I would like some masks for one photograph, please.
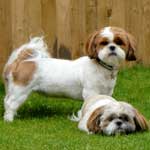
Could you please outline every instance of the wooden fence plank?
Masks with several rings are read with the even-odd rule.
[[[126,0],[113,0],[112,3],[113,4],[109,3],[111,4],[110,7],[109,9],[111,14],[110,14],[111,16],[109,18],[109,25],[114,26],[118,26],[124,28],[125,28],[125,12],[126,4]],[[112,8],[112,12],[111,10]]]
[[[97,28],[101,28],[109,25],[109,18],[110,18],[112,14],[112,10],[110,6],[111,4],[110,0],[100,1],[102,0],[97,0]]]
[[[12,44],[11,37],[11,17],[10,13],[11,15],[10,9],[11,11],[11,5],[9,0],[0,0],[0,73],[2,72],[4,64],[10,53],[11,45]]]
[[[75,0],[77,1],[72,1],[71,7],[72,5],[71,14],[70,20],[71,36],[71,46],[70,44],[72,54],[72,58],[74,59],[80,57],[82,55],[83,55],[84,42],[86,41],[86,25],[85,14],[86,16],[85,11],[85,0]]]
[[[13,49],[17,47],[27,40],[27,39],[24,38],[27,37],[27,26],[25,29],[26,23],[24,11],[25,5],[25,0],[19,1],[21,0],[13,0],[13,2],[11,4],[11,16],[12,20],[11,24],[12,28],[12,47]]]
[[[56,50],[55,46],[56,42],[56,1],[54,0],[42,0],[41,3],[42,1],[41,5],[42,9],[42,25],[43,33],[47,42],[49,49],[50,53],[55,57],[57,56],[56,53],[58,53],[54,50]]]
[[[70,45],[71,41],[70,26],[70,20],[71,4],[71,0],[66,0],[64,1],[60,0],[56,0],[56,30],[57,45],[56,49],[57,53],[57,57],[61,58],[62,57],[63,57],[61,53],[64,53],[65,54],[65,58],[71,58]]]
[[[143,7],[143,2],[138,0],[139,1],[135,0],[131,0],[133,1],[127,0],[126,3],[126,11],[125,13],[126,17],[125,15],[126,19],[125,17],[126,23],[125,21],[125,26],[128,31],[129,32],[135,37],[137,42],[137,46],[138,48],[136,53],[137,57],[138,60],[136,61],[141,62],[142,60],[142,55],[140,55],[144,52],[142,52],[142,48],[144,45],[143,40],[144,38],[142,33],[139,37],[140,32],[141,34],[143,30],[143,27],[141,25],[143,19],[143,15],[142,11]]]
[[[97,4],[97,0],[84,0],[86,1],[85,6],[86,4],[85,12],[86,10],[86,16],[85,14],[86,20],[86,29],[87,35],[92,33],[93,31],[97,29],[98,12],[97,8],[98,8],[99,5]]]
[[[142,61],[144,64],[145,65],[150,65],[150,1],[148,0],[144,0],[143,3],[143,23],[142,21],[139,25],[144,28],[143,29],[142,33],[141,33],[140,31],[138,36],[142,36],[140,35],[142,34],[143,40],[144,45],[141,48]]]
[[[15,48],[19,46],[25,42],[26,42],[30,39],[28,38],[31,37],[38,35],[41,35],[43,32],[41,26],[41,1],[39,0],[31,0],[33,1],[27,0],[14,0],[12,3],[12,32],[13,48]]]

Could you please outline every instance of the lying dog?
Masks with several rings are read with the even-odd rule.
[[[47,47],[42,38],[37,37],[32,39],[29,43],[23,45],[12,53],[4,69],[4,78],[6,90],[6,95],[4,100],[5,110],[4,119],[7,121],[12,121],[17,110],[20,106],[27,98],[29,94],[33,91],[41,91],[53,95],[65,96],[70,97],[76,99],[87,99],[87,98],[95,95],[100,94],[112,95],[115,84],[118,71],[120,63],[125,60],[136,60],[135,53],[136,48],[134,38],[128,33],[122,29],[114,27],[107,27],[93,33],[89,38],[87,42],[85,51],[88,56],[82,57],[74,61],[58,59],[50,58],[47,52]]]
[[[134,107],[129,104],[125,102],[120,102],[116,101],[113,97],[103,95],[99,95],[97,96],[85,101],[81,109],[78,113],[78,117],[77,117],[73,115],[71,119],[71,120],[79,122],[78,127],[79,129],[87,132],[88,133],[102,133],[108,135],[123,134],[121,133],[127,134],[138,131],[142,131],[150,129],[149,128],[148,123],[143,115],[138,112]]]

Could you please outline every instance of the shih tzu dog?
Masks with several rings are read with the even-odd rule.
[[[74,114],[71,119],[71,120],[79,122],[78,127],[79,129],[84,131],[88,133],[99,133],[107,135],[126,134],[132,133],[138,131],[144,131],[149,129],[149,127],[148,123],[143,115],[136,109],[131,105],[125,102],[117,101],[113,98],[109,96],[103,95],[99,95],[85,101],[80,111],[78,111],[78,116],[77,118]]]
[[[88,38],[85,49],[87,56],[81,57],[75,60],[71,60],[55,59],[50,57],[47,51],[47,47],[43,40],[43,38],[39,37],[32,38],[30,42],[23,45],[19,48],[13,51],[6,64],[4,70],[3,76],[6,89],[6,95],[4,101],[5,110],[4,119],[7,121],[13,121],[14,116],[16,113],[18,108],[24,103],[28,96],[32,91],[41,91],[51,95],[63,96],[70,97],[76,99],[87,99],[87,98],[95,95],[100,94],[112,95],[115,84],[120,63],[125,60],[134,60],[136,59],[135,55],[136,47],[135,41],[133,37],[123,29],[115,27],[107,27],[95,32]]]

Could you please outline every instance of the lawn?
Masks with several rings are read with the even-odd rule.
[[[150,150],[150,132],[136,133],[128,135],[113,136],[93,135],[88,135],[84,132],[80,131],[77,127],[77,123],[71,122],[68,118],[68,116],[77,111],[82,105],[82,101],[73,100],[62,98],[57,98],[49,97],[36,93],[31,94],[31,95],[23,106],[19,109],[18,115],[13,123],[7,123],[3,121],[3,114],[4,110],[3,108],[4,88],[2,82],[0,82],[0,122],[0,150]],[[139,66],[134,66],[136,67],[126,69],[122,69],[119,74],[116,87],[114,93],[114,97],[119,100],[123,100],[128,102],[132,104],[142,112],[146,117],[150,119],[150,68]]]

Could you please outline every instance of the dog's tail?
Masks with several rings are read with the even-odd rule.
[[[71,117],[69,117],[70,120],[75,122],[79,122],[82,116],[82,113],[80,109],[77,113],[77,116],[73,113]]]
[[[43,37],[33,37],[35,38],[31,38],[29,42],[14,50],[10,56],[4,68],[3,75],[4,80],[8,75],[12,67],[17,66],[20,62],[24,61],[28,61],[33,60],[37,58],[49,58],[50,56],[48,52],[47,44],[44,42]]]
[[[51,56],[49,55],[48,51],[47,44],[44,42],[43,37],[33,37],[35,38],[31,38],[29,42],[23,45],[17,49],[13,51],[9,58],[7,63],[6,65],[12,64],[15,60],[19,58],[20,59],[24,60],[32,58],[37,58],[35,57],[41,58],[39,57],[43,58],[47,58]]]

